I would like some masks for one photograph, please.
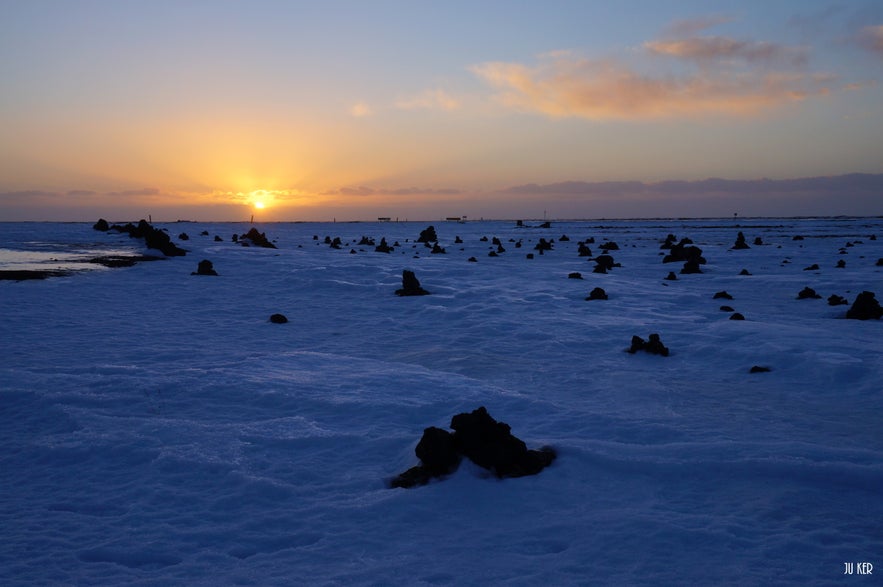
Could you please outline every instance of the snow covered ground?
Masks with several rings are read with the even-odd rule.
[[[241,247],[229,238],[247,231],[247,224],[167,224],[173,237],[186,230],[188,256],[38,281],[0,282],[0,584],[265,585],[873,584],[883,572],[883,322],[843,319],[849,306],[828,306],[825,297],[872,291],[883,301],[883,238],[883,218],[553,222],[552,228],[517,228],[514,222],[433,223],[446,254],[434,254],[414,241],[429,223],[259,224],[279,249]],[[388,479],[417,463],[413,450],[426,426],[447,428],[453,415],[483,406],[531,448],[552,444],[559,458],[538,476],[499,480],[467,461],[450,477],[413,489],[388,489]],[[0,238],[7,249],[35,248],[26,241],[102,250],[148,252],[123,234],[94,232],[89,224],[2,224]],[[663,264],[659,246],[668,233],[692,239],[708,260],[701,273],[662,279],[683,264]],[[604,275],[592,273],[593,262],[577,255],[578,240],[618,243],[612,255],[621,266]],[[659,333],[671,356],[626,353],[632,337]],[[429,297],[396,297],[403,269],[413,269]],[[355,244],[363,235],[402,245],[389,255]],[[872,576],[843,575],[847,561],[875,564]],[[191,276],[202,259],[212,260],[219,277]],[[597,285],[607,290],[609,300],[584,300]],[[490,241],[496,235],[507,251],[489,258]],[[540,238],[556,240],[543,256],[532,249]],[[742,230],[751,249],[730,250]],[[824,298],[796,300],[805,285]],[[745,321],[730,320],[724,304],[745,315]],[[326,236],[342,238],[340,251],[323,243]],[[272,313],[286,314],[288,324],[269,323]],[[734,300],[712,298],[724,289]],[[756,364],[772,371],[748,373]]]

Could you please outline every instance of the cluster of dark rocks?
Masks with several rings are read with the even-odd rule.
[[[253,226],[247,233],[239,237],[238,240],[239,244],[246,246],[255,246],[265,248],[270,248],[277,249],[276,245],[269,241],[265,233],[260,232]]]
[[[435,427],[426,428],[414,451],[421,463],[390,480],[391,488],[410,488],[426,484],[432,479],[453,473],[459,466],[464,456],[480,467],[492,472],[497,478],[511,478],[537,474],[555,460],[556,452],[550,447],[544,447],[537,450],[529,450],[523,441],[511,434],[511,427],[503,422],[496,421],[483,406],[473,411],[457,414],[451,419],[450,427],[454,432]]]
[[[168,233],[160,229],[154,227],[144,219],[140,220],[137,225],[130,222],[124,225],[115,224],[111,226],[105,219],[101,218],[92,226],[95,230],[106,232],[113,230],[122,233],[126,233],[132,238],[136,238],[143,239],[147,247],[153,249],[158,250],[168,257],[173,256],[184,256],[187,252],[173,243]]]
[[[663,263],[680,262],[684,263],[683,267],[679,273],[686,274],[702,273],[700,266],[706,264],[706,260],[702,255],[702,250],[698,247],[694,245],[692,240],[688,238],[683,238],[675,244],[676,237],[670,233],[660,248],[670,251],[663,257]]]
[[[665,357],[669,356],[669,349],[661,342],[660,335],[655,333],[649,335],[649,340],[646,341],[642,338],[636,335],[632,336],[631,345],[627,352],[634,354],[639,351],[643,351],[652,354],[657,354]]]

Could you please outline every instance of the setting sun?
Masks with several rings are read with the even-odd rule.
[[[263,209],[265,208],[265,204],[262,202],[258,201],[254,203],[254,207],[257,209]]]

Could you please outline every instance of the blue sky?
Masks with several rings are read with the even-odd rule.
[[[96,213],[232,219],[245,217],[259,200],[265,217],[279,220],[470,215],[516,217],[550,212],[588,217],[648,214],[695,215],[723,214],[712,193],[677,199],[655,189],[604,198],[598,182],[728,179],[747,181],[743,208],[758,214],[779,213],[749,180],[883,173],[883,4],[874,1],[830,2],[367,2],[5,1],[0,1],[0,125],[0,219],[88,219]],[[880,197],[810,194],[811,213],[881,214]],[[585,192],[563,198],[549,186],[581,181]],[[536,185],[535,193],[513,197],[512,187]],[[790,196],[786,207],[799,207],[801,201]]]

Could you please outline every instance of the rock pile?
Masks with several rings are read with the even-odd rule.
[[[457,469],[464,456],[477,465],[492,472],[499,478],[510,478],[536,474],[553,462],[557,454],[551,447],[544,447],[538,450],[529,450],[524,442],[511,434],[510,426],[491,417],[483,405],[470,413],[460,413],[452,418],[450,425],[454,432],[435,427],[426,428],[414,452],[422,463],[395,477],[390,484],[392,488],[409,488],[425,484],[433,478],[450,474]]]
[[[649,341],[644,341],[640,336],[632,336],[631,345],[627,352],[634,354],[639,351],[644,351],[653,354],[657,354],[663,356],[669,356],[669,349],[662,344],[659,334],[654,333],[649,335]]]
[[[867,291],[862,291],[856,298],[852,306],[847,312],[846,317],[852,319],[864,320],[875,319],[880,319],[883,315],[883,311],[873,292]]]

